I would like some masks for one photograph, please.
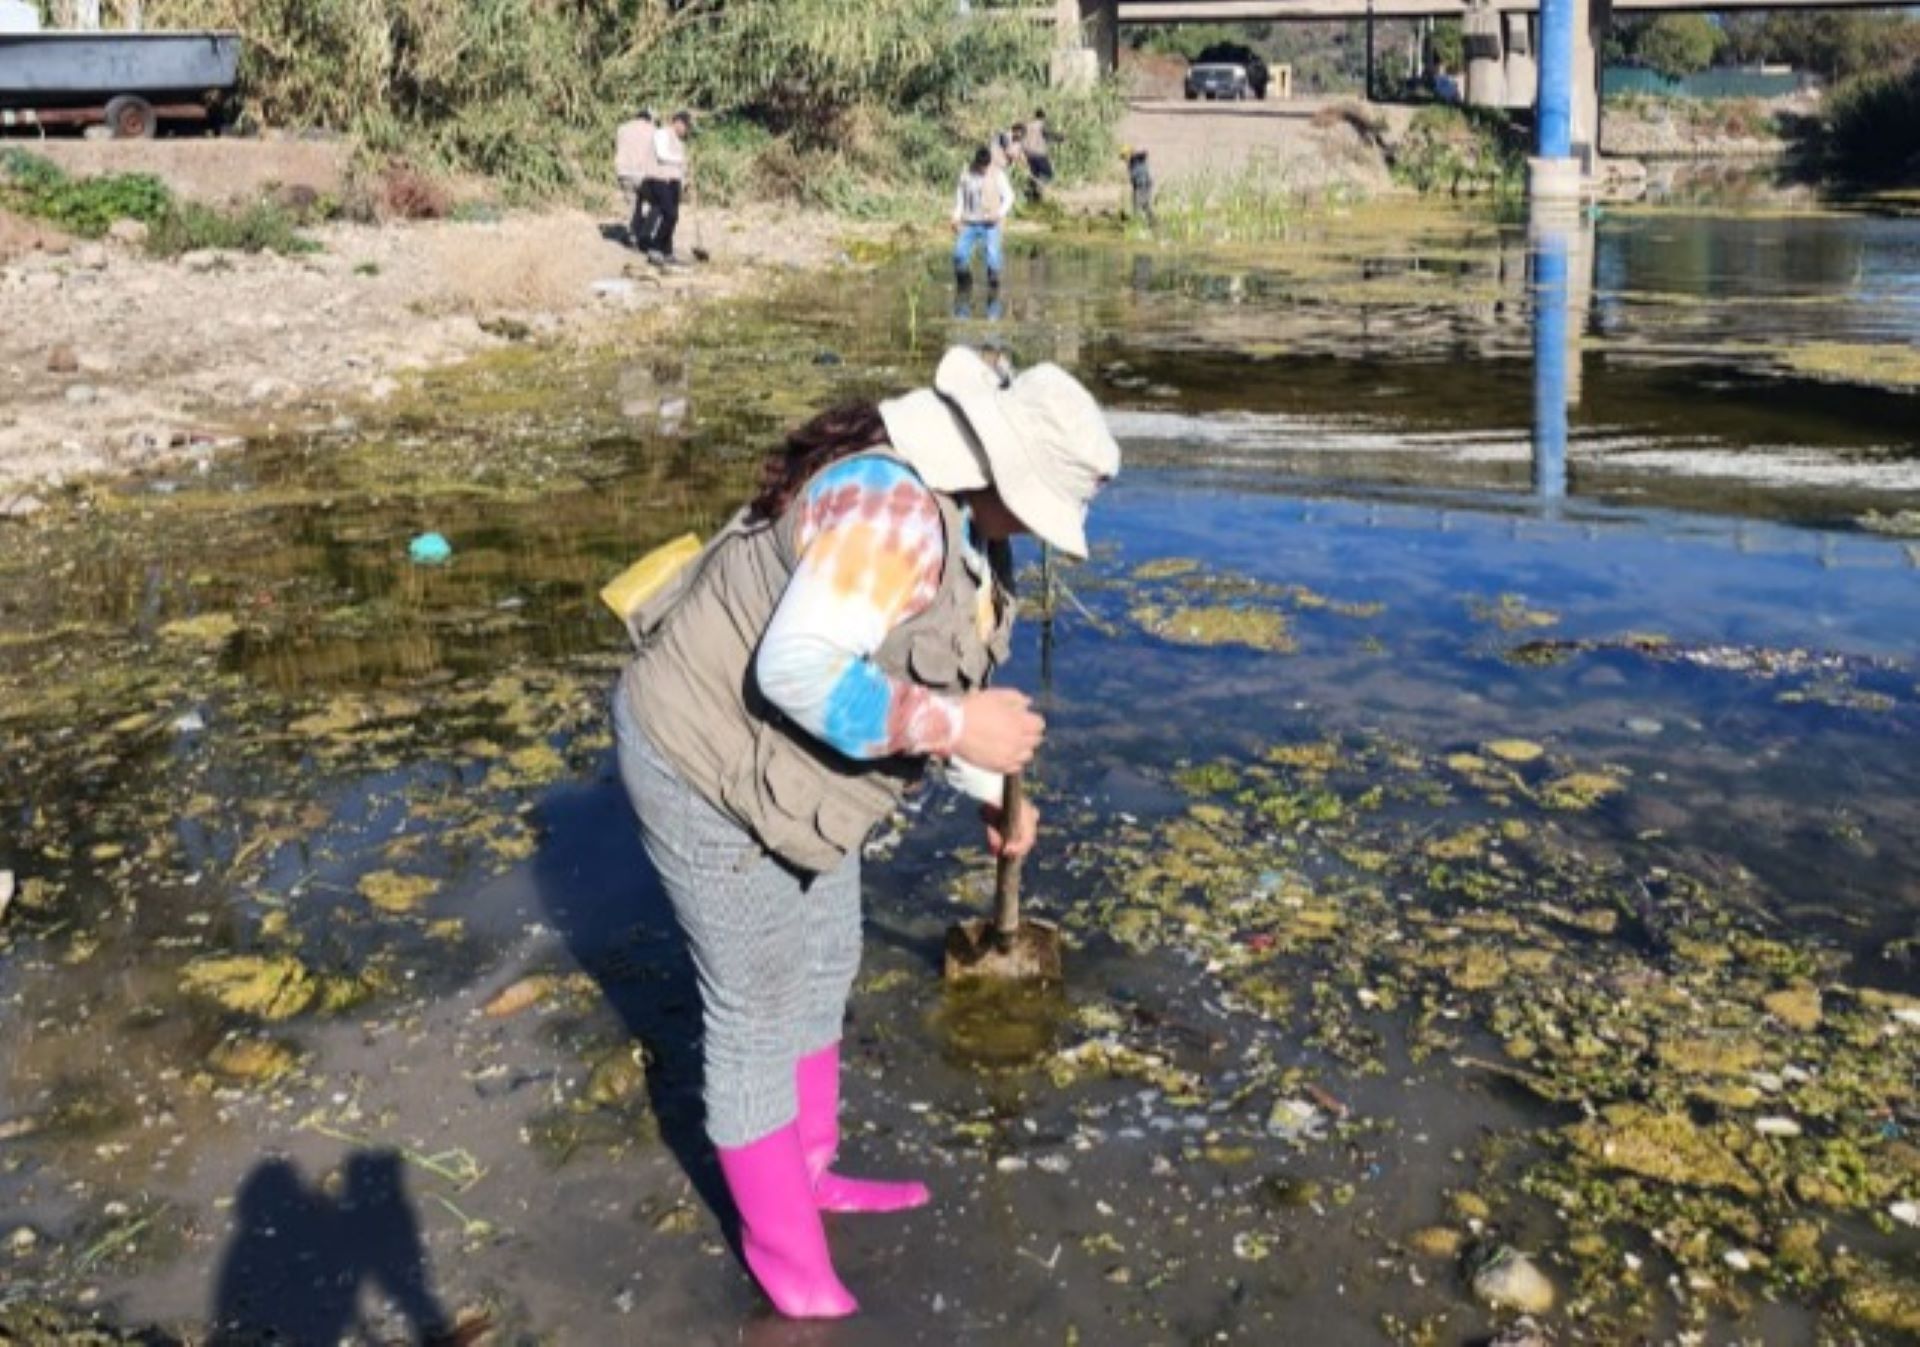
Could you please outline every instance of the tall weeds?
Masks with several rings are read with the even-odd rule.
[[[974,5],[965,16],[948,0],[459,0],[146,0],[151,25],[236,27],[246,36],[245,92],[264,121],[357,133],[373,151],[490,175],[520,195],[541,195],[606,180],[613,128],[640,106],[695,108],[710,119],[713,195],[776,193],[861,204],[907,187],[924,188],[957,172],[967,144],[1044,104],[1065,138],[1059,165],[1067,174],[1105,158],[1118,108],[1110,95],[1055,99],[1044,92],[1052,28],[1031,18],[1031,6]]]

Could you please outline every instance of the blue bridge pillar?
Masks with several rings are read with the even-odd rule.
[[[1529,163],[1529,192],[1535,200],[1577,200],[1598,159],[1599,69],[1597,30],[1605,25],[1610,8],[1607,0],[1541,0],[1539,21],[1536,154]]]

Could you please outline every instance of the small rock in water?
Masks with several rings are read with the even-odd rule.
[[[173,720],[172,727],[176,733],[184,735],[202,733],[206,728],[206,723],[200,712],[196,709],[185,713]]]
[[[1268,1121],[1268,1130],[1272,1135],[1296,1144],[1322,1138],[1326,1118],[1318,1108],[1304,1100],[1294,1099],[1281,1099],[1275,1104]]]
[[[1895,1220],[1909,1227],[1920,1227],[1920,1204],[1910,1200],[1896,1201],[1889,1207],[1889,1214]],[[0,905],[0,911],[4,906]]]
[[[1511,1309],[1524,1314],[1547,1313],[1555,1302],[1555,1291],[1551,1282],[1525,1254],[1503,1247],[1472,1276],[1472,1291],[1477,1298],[1494,1308]]]
[[[1522,1317],[1489,1343],[1489,1347],[1551,1347],[1552,1340],[1549,1334],[1530,1317]]]
[[[1768,1116],[1757,1119],[1754,1124],[1755,1130],[1763,1135],[1781,1137],[1796,1137],[1801,1135],[1803,1130],[1798,1122],[1790,1118],[1774,1116]]]
[[[0,870],[0,919],[4,919],[6,913],[12,901],[16,887],[16,882],[14,874],[11,870]]]
[[[1662,721],[1646,717],[1629,717],[1624,722],[1624,728],[1632,734],[1650,737],[1659,735],[1665,730]]]
[[[7,1238],[7,1246],[14,1254],[22,1254],[30,1252],[37,1246],[39,1239],[37,1232],[28,1226],[22,1225],[13,1230]]]

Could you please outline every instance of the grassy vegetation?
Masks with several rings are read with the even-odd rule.
[[[74,181],[49,160],[14,148],[0,152],[0,205],[17,213],[42,219],[72,234],[90,238],[102,237],[116,220],[129,217],[153,225],[165,216],[173,201],[162,181],[144,173]]]
[[[12,148],[0,154],[0,208],[48,222],[68,232],[86,238],[101,238],[118,219],[135,219],[149,226],[147,247],[154,255],[168,257],[203,248],[293,254],[314,251],[318,246],[300,234],[301,218],[276,202],[264,200],[229,212],[175,199],[161,181],[146,174],[118,174],[73,180],[46,158]]]
[[[1525,192],[1525,138],[1502,111],[1437,104],[1417,112],[1403,140],[1392,150],[1390,168],[1396,180],[1424,194],[1490,194],[1496,197],[1517,197]]]
[[[1260,159],[1232,172],[1202,172],[1183,177],[1158,193],[1154,205],[1155,223],[1150,232],[1142,221],[1130,221],[1130,231],[1184,243],[1238,243],[1267,241],[1283,236],[1288,226],[1297,222],[1303,207],[1299,189],[1275,162]]]
[[[1058,97],[1046,90],[1052,31],[1021,6],[975,2],[965,15],[949,0],[681,0],[469,0],[147,0],[148,19],[157,26],[211,25],[237,27],[247,38],[244,80],[252,110],[270,124],[327,127],[357,135],[376,158],[488,175],[521,199],[607,183],[614,128],[639,107],[691,107],[704,114],[695,168],[710,198],[775,194],[869,215],[897,212],[900,195],[949,183],[971,143],[1044,105],[1063,139],[1055,166],[1068,178],[1106,160],[1119,107],[1110,94]]]

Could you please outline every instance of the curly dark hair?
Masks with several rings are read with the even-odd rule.
[[[781,517],[807,482],[832,463],[890,443],[877,405],[871,402],[847,402],[829,409],[788,433],[781,447],[770,453],[763,462],[760,485],[749,506],[751,519],[762,521]]]

